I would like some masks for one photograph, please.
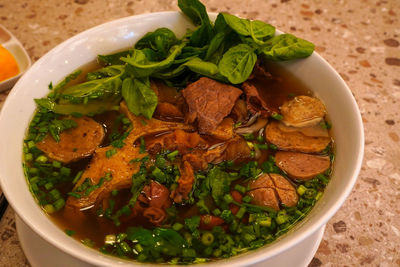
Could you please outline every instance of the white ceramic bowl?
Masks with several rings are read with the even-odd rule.
[[[86,247],[67,235],[50,220],[37,204],[29,191],[22,169],[22,146],[25,133],[35,108],[33,99],[45,96],[48,92],[47,86],[51,82],[56,83],[73,71],[86,63],[93,61],[98,54],[106,54],[131,46],[148,31],[152,31],[159,27],[167,27],[175,31],[178,36],[182,36],[191,24],[180,12],[162,12],[124,18],[98,26],[79,34],[57,46],[35,63],[18,82],[9,94],[0,116],[0,180],[2,188],[10,204],[27,225],[47,241],[67,253],[86,262],[99,266],[139,266],[143,264],[133,262],[129,262],[105,255]],[[323,196],[308,216],[288,233],[275,242],[257,250],[224,260],[218,261],[218,266],[245,266],[268,259],[296,245],[319,229],[335,214],[351,191],[359,172],[362,160],[364,139],[361,117],[356,103],[351,92],[342,79],[329,64],[316,53],[309,58],[282,64],[309,87],[326,105],[333,127],[333,134],[336,144],[336,157],[332,179]]]

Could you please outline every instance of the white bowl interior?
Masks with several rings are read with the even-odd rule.
[[[77,35],[56,47],[34,64],[17,83],[9,95],[0,115],[0,180],[2,188],[11,205],[21,218],[39,235],[60,249],[80,259],[99,266],[125,266],[142,265],[107,256],[85,246],[69,237],[44,214],[30,193],[22,169],[22,145],[26,129],[32,117],[35,107],[33,99],[45,96],[48,92],[47,86],[51,82],[55,83],[84,64],[93,61],[98,54],[106,54],[132,46],[144,34],[159,27],[167,27],[174,30],[178,36],[182,36],[191,25],[183,15],[177,12],[162,12],[129,17],[103,24]],[[336,158],[332,180],[328,186],[324,195],[309,215],[288,234],[283,236],[279,241],[260,249],[226,260],[218,261],[218,266],[237,266],[255,263],[273,256],[297,244],[316,231],[329,220],[340,207],[350,192],[356,180],[362,161],[364,139],[361,118],[356,103],[350,91],[340,77],[318,54],[314,53],[310,58],[282,64],[309,87],[326,105],[333,127],[333,132],[336,144]]]

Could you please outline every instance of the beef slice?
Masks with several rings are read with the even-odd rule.
[[[198,124],[199,132],[203,134],[208,134],[217,128],[217,127],[227,115],[229,115],[238,97],[242,94],[241,90],[233,86],[221,83],[206,77],[203,77],[186,87],[182,92],[183,95],[189,108],[189,111],[185,118],[188,123],[193,123],[197,118]]]

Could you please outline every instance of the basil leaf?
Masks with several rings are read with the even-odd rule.
[[[195,58],[185,63],[184,65],[188,67],[190,70],[203,76],[206,76],[213,79],[222,81],[223,82],[228,82],[228,80],[219,73],[219,70],[217,65],[211,62],[204,61],[199,58]]]
[[[94,80],[89,81],[75,85],[62,90],[59,95],[60,100],[59,103],[62,104],[68,103],[77,104],[86,103],[95,99],[106,99],[115,95],[119,95],[121,87],[122,81],[120,77],[124,72],[124,66],[120,66],[112,66],[113,72],[114,76],[100,79]]]
[[[130,48],[129,50],[127,50],[119,52],[113,54],[105,55],[98,55],[98,61],[103,63],[107,65],[120,65],[124,63],[119,59],[122,57],[126,57],[133,52],[132,51]]]
[[[155,111],[158,101],[157,96],[150,86],[150,82],[147,76],[146,78],[137,79],[127,78],[122,82],[122,96],[125,100],[130,111],[138,116],[142,114],[145,118],[150,119]]]
[[[264,41],[269,39],[274,36],[275,32],[275,28],[271,25],[258,20],[251,21],[247,19],[243,19],[230,14],[225,13],[221,13],[227,25],[240,35],[245,36],[251,36],[254,42],[260,45],[263,45]]]
[[[149,48],[157,52],[160,59],[167,57],[169,49],[180,41],[176,37],[174,32],[167,28],[159,28],[153,32],[149,32],[136,43],[135,48],[140,49]]]
[[[262,55],[267,59],[273,61],[283,61],[296,59],[308,57],[313,53],[314,49],[314,44],[310,42],[290,34],[283,34],[281,35],[275,36],[269,40],[267,42],[265,47],[262,51]]]
[[[210,23],[208,15],[205,7],[200,1],[196,0],[178,0],[178,6],[185,15],[190,18],[195,25],[200,25],[203,23],[208,21]]]
[[[238,84],[244,82],[250,75],[257,60],[257,56],[254,51],[249,45],[245,44],[238,44],[227,51],[223,56],[221,60],[218,65],[219,71],[222,75],[226,77],[232,84]]]
[[[129,64],[126,67],[128,72],[137,78],[149,76],[161,70],[167,69],[174,61],[177,56],[181,53],[182,49],[187,43],[183,42],[181,44],[172,46],[169,52],[170,52],[169,56],[163,60],[158,62],[151,61],[142,50],[134,49],[132,56],[122,58],[120,59]]]
[[[191,33],[190,37],[190,45],[194,46],[201,47],[208,43],[213,36],[213,28],[209,18],[205,7],[200,1],[196,0],[178,0],[178,5],[181,10],[184,14],[190,18],[195,25],[199,25],[199,27]]]
[[[102,68],[93,72],[89,72],[87,75],[87,80],[90,81],[105,78],[116,76],[121,74],[124,70],[124,66],[120,65],[113,65],[103,68]]]
[[[120,95],[115,95],[112,97],[110,97],[105,100],[94,100],[90,101],[86,104],[70,104],[72,103],[58,104],[53,101],[53,100],[46,98],[39,99],[35,99],[36,104],[49,110],[55,113],[67,115],[77,113],[84,115],[97,114],[103,113],[104,111],[111,110],[118,106],[121,99]]]

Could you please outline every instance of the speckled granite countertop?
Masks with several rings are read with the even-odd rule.
[[[339,72],[351,89],[359,105],[365,126],[366,142],[364,163],[357,183],[352,193],[338,213],[328,222],[321,246],[309,266],[400,266],[400,209],[398,205],[400,198],[400,119],[399,115],[400,93],[400,0],[394,0],[254,0],[203,0],[209,11],[219,12],[226,11],[246,18],[263,20],[274,25],[281,30],[293,33],[315,43],[317,51]],[[65,0],[61,1],[43,0],[30,1],[26,0],[0,0],[0,23],[9,29],[24,45],[33,61],[35,61],[59,43],[84,30],[107,21],[127,16],[158,11],[177,10],[176,1],[164,0],[138,0],[134,1],[114,0]],[[22,266],[29,265],[20,247],[16,233],[13,211],[9,207],[0,224],[0,266]],[[8,92],[0,93],[0,108],[6,97]]]

